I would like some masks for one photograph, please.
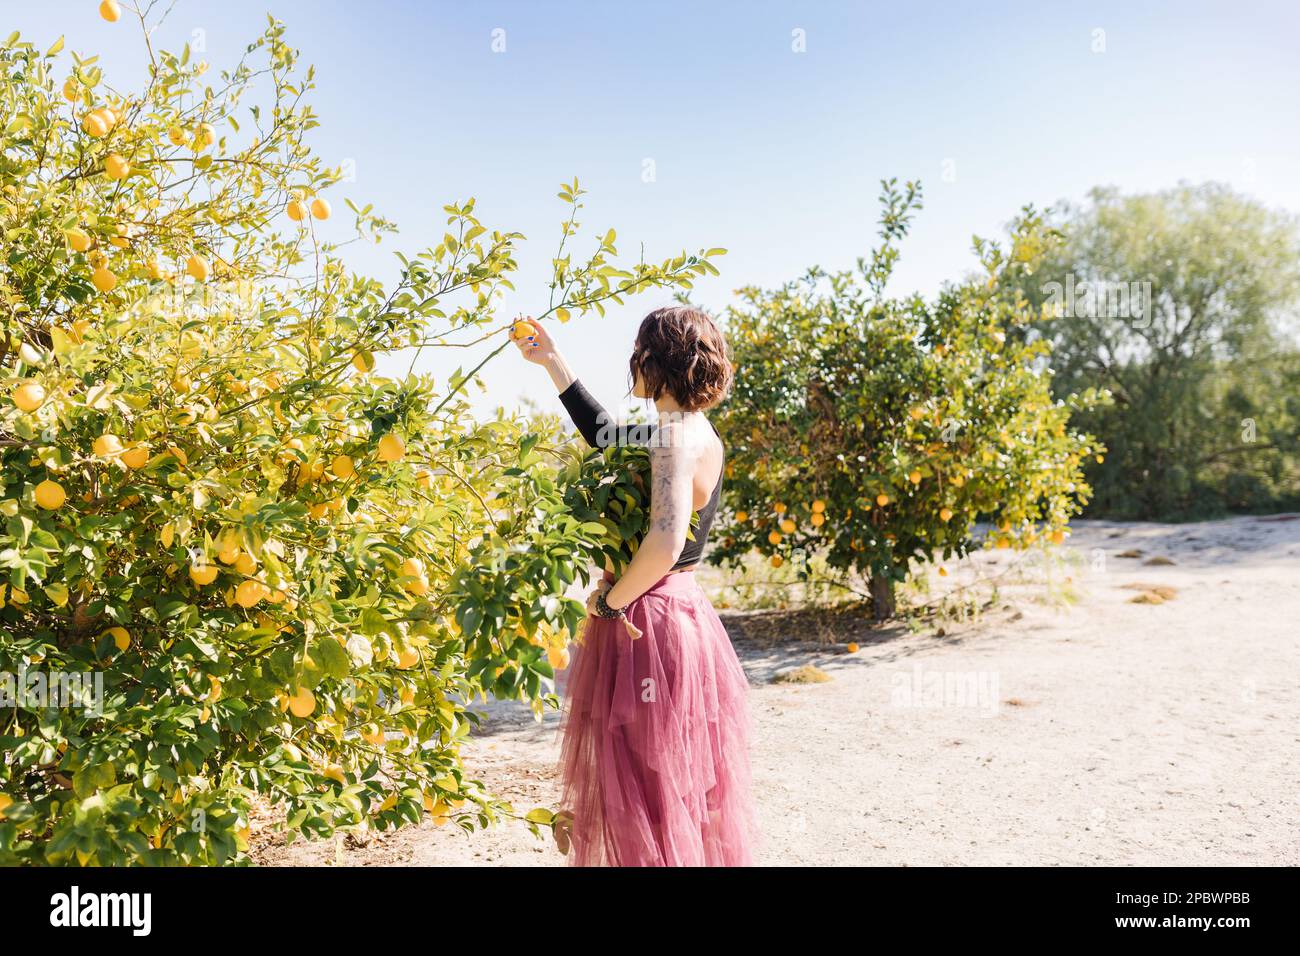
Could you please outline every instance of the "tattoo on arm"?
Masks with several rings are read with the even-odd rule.
[[[692,508],[694,463],[689,446],[683,441],[680,432],[675,428],[660,434],[651,449],[651,516],[650,529],[684,541],[688,532]]]

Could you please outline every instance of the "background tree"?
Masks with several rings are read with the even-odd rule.
[[[778,566],[794,558],[806,574],[809,557],[821,553],[831,568],[868,576],[877,618],[893,614],[893,585],[907,577],[910,562],[964,554],[972,545],[973,524],[983,515],[995,523],[989,546],[1008,547],[1063,540],[1067,522],[1089,496],[1081,461],[1102,450],[1092,437],[1069,428],[1070,414],[1104,399],[1096,390],[1054,401],[1044,342],[1007,335],[1039,318],[1019,291],[1055,237],[1031,209],[1014,224],[1009,246],[975,240],[983,275],[946,288],[936,301],[887,297],[884,291],[912,213],[921,205],[918,185],[883,184],[882,245],[852,270],[831,274],[814,267],[801,279],[774,290],[742,289],[742,304],[727,310],[726,323],[737,371],[735,389],[715,418],[728,450],[727,510],[712,559],[734,563],[755,548]]]
[[[514,273],[519,234],[482,225],[471,200],[446,206],[447,230],[435,246],[403,259],[400,280],[391,288],[352,272],[313,224],[334,214],[324,191],[340,177],[311,154],[304,137],[318,122],[305,98],[313,83],[275,20],[233,68],[211,79],[206,64],[151,48],[146,6],[140,18],[149,78],[139,93],[110,88],[93,57],[62,57],[62,40],[43,52],[13,35],[0,48],[0,224],[6,241],[0,271],[0,669],[10,706],[0,709],[0,863],[223,863],[246,851],[250,800],[258,793],[283,808],[292,831],[321,836],[343,826],[393,827],[428,815],[472,829],[512,811],[463,773],[457,750],[475,720],[466,705],[478,694],[527,700],[540,710],[582,606],[560,596],[606,544],[607,526],[570,515],[556,468],[571,458],[554,430],[511,415],[475,422],[461,394],[481,366],[508,344],[495,303]],[[712,267],[705,255],[619,264],[613,229],[597,237],[590,255],[574,255],[582,193],[576,181],[560,189],[568,208],[548,312],[565,321],[648,287],[680,288]],[[448,381],[375,375],[375,356],[388,351],[477,347],[487,356]],[[391,225],[349,202],[358,238],[378,240]],[[91,693],[74,699],[45,694],[21,678],[34,675],[47,691],[87,679]]]
[[[1232,510],[1270,510],[1300,503],[1300,352],[1297,348],[1300,313],[1300,234],[1295,217],[1272,210],[1219,184],[1207,184],[1127,197],[1110,188],[1094,190],[1085,206],[1060,206],[1051,218],[1067,239],[1049,251],[1025,295],[1050,318],[1034,328],[1053,342],[1054,389],[1058,395],[1093,386],[1111,389],[1115,404],[1086,411],[1080,420],[1112,449],[1104,465],[1089,470],[1097,491],[1089,513],[1130,518],[1186,518]],[[1146,315],[1114,292],[1140,290],[1146,282],[1152,294]],[[1060,290],[1073,288],[1072,302]]]

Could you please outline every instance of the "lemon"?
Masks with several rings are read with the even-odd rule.
[[[125,179],[130,173],[131,167],[128,161],[118,153],[111,153],[105,160],[105,173],[110,179],[117,180]]]
[[[405,453],[405,444],[401,437],[389,431],[378,441],[378,456],[381,461],[394,462],[401,460]]]
[[[214,127],[208,123],[202,123],[197,127],[194,139],[194,146],[196,150],[201,150],[213,144],[216,139],[216,133]]]
[[[326,220],[330,217],[332,210],[328,201],[322,198],[315,198],[311,204],[311,212],[314,217],[319,220]]]
[[[774,503],[773,510],[778,514],[782,514],[786,512],[787,508],[785,504],[781,502]]]
[[[66,492],[60,484],[50,479],[46,479],[37,485],[34,492],[35,501],[38,506],[46,510],[56,510],[62,506],[66,500]]]
[[[257,563],[251,554],[245,552],[238,555],[234,562],[235,570],[239,573],[247,576],[252,574],[256,571]]]
[[[112,636],[115,644],[119,652],[124,652],[130,647],[130,634],[124,627],[116,626],[108,629],[105,633]]]
[[[118,21],[121,15],[121,9],[118,0],[102,0],[99,6],[99,14],[105,21],[114,22]]]
[[[90,235],[79,227],[75,227],[66,231],[65,235],[69,245],[74,251],[84,253],[91,247],[93,241]]]
[[[778,545],[782,541],[783,537],[779,531],[774,530],[768,534],[769,543],[773,545]]]
[[[6,809],[15,802],[12,797],[4,793],[0,793],[0,819],[4,819]]]
[[[889,495],[881,493],[877,495],[876,502],[878,506],[883,507],[889,504],[890,500]]]
[[[70,102],[75,102],[80,94],[80,82],[74,77],[69,77],[63,85],[62,92],[65,98]]]
[[[568,667],[571,659],[570,651],[567,647],[559,648],[552,647],[547,649],[547,659],[553,670],[563,670]]]
[[[46,397],[46,391],[40,384],[33,382],[27,382],[18,386],[13,392],[11,396],[13,403],[22,411],[28,413],[36,411],[44,404]]]
[[[82,122],[83,130],[90,136],[96,138],[101,138],[109,133],[109,126],[106,119],[100,111],[92,111],[84,116]]]
[[[214,565],[210,565],[205,562],[201,563],[196,562],[190,564],[189,575],[194,584],[201,587],[209,585],[216,579],[218,572],[218,568]]]
[[[352,357],[352,364],[355,369],[362,373],[369,373],[374,367],[374,358],[372,354],[366,351],[359,351]]]
[[[417,650],[411,649],[405,649],[400,652],[398,656],[397,665],[398,669],[408,669],[416,665],[420,660],[420,656]]]
[[[95,455],[101,457],[108,457],[120,454],[124,450],[121,441],[116,435],[106,433],[96,438],[92,445],[92,449]]]
[[[346,785],[346,777],[343,768],[337,764],[332,764],[323,771],[323,775],[328,778],[335,781],[341,785]]]
[[[742,510],[737,512],[736,513],[735,518],[736,522],[741,523],[748,521],[749,516],[747,511]]]
[[[822,512],[815,512],[811,517],[811,524],[815,527],[821,527],[825,522],[825,514]]]
[[[309,688],[299,687],[288,699],[288,709],[295,717],[306,718],[315,710],[316,702],[314,695]]]
[[[210,270],[208,262],[201,255],[195,254],[189,257],[186,266],[186,270],[189,275],[198,281],[206,281]]]
[[[823,513],[827,509],[824,500],[818,499],[813,501],[811,508],[812,512],[817,513]]]
[[[784,562],[781,555],[773,555],[770,560],[771,567],[780,568]]]
[[[355,473],[355,467],[352,459],[346,455],[338,455],[333,460],[330,466],[331,473],[337,477],[343,479],[351,478]]]
[[[797,527],[794,521],[789,519],[786,519],[780,522],[780,529],[787,534],[793,534],[796,530]]]
[[[186,142],[187,136],[184,130],[179,127],[172,127],[168,132],[169,141],[176,146],[181,146]]]
[[[305,204],[298,200],[291,200],[286,207],[286,213],[291,220],[295,222],[300,222],[307,216],[307,210]]]
[[[521,339],[536,334],[536,329],[530,322],[524,321],[516,321],[512,327],[511,336],[515,339]]]
[[[268,589],[262,582],[254,580],[245,580],[238,585],[235,594],[235,602],[245,609],[255,606],[267,596]]]
[[[118,281],[116,275],[107,268],[101,265],[95,269],[92,275],[92,282],[96,289],[102,293],[107,293],[112,291],[116,286]]]

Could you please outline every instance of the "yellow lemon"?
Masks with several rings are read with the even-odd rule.
[[[116,275],[111,271],[102,265],[95,269],[92,275],[92,282],[96,289],[102,293],[107,293],[112,291],[116,286],[118,281]]]
[[[35,501],[38,506],[46,510],[56,510],[62,506],[66,500],[66,492],[60,484],[50,479],[46,479],[37,485],[34,492]]]
[[[817,513],[823,513],[827,509],[824,500],[818,499],[813,501],[811,508],[812,512]]]
[[[795,522],[789,519],[785,519],[780,522],[780,529],[787,534],[793,534],[796,530],[797,527]]]
[[[417,650],[411,649],[404,649],[398,654],[397,667],[400,669],[408,669],[416,665],[420,660],[420,656]]]
[[[83,130],[90,136],[96,138],[101,138],[109,133],[109,126],[106,119],[100,111],[96,110],[89,113],[84,116],[82,122]]]
[[[769,543],[773,545],[778,545],[783,539],[783,535],[778,531],[774,530],[768,534]]]
[[[327,220],[331,214],[331,207],[328,201],[322,198],[315,198],[311,204],[311,212],[314,217],[319,220]]]
[[[922,475],[918,470],[913,470],[908,476],[909,481],[914,484],[919,484],[922,479]]]
[[[940,509],[939,516],[943,522],[948,522],[953,517],[953,513],[949,508],[945,507]]]
[[[338,455],[333,460],[330,467],[331,473],[337,477],[345,480],[355,474],[355,468],[353,460],[348,455]]]
[[[770,559],[771,566],[775,568],[780,568],[783,564],[783,559],[781,555],[773,555]]]
[[[66,231],[65,235],[69,245],[74,251],[85,253],[91,246],[93,241],[90,235],[79,227],[75,227]]]
[[[234,563],[235,570],[239,573],[247,576],[253,574],[257,568],[257,563],[253,556],[246,552],[239,554]]]
[[[747,511],[742,510],[737,512],[736,513],[735,518],[736,522],[741,523],[748,521],[749,516]]]
[[[811,517],[811,524],[815,527],[821,527],[825,522],[825,515],[821,512],[815,512]]]
[[[298,200],[291,200],[286,207],[286,213],[291,220],[295,222],[300,222],[307,216],[307,210],[305,204]]]
[[[847,643],[846,649],[848,653],[853,654],[857,653],[859,649],[859,645],[853,642]]]
[[[267,595],[268,588],[261,582],[254,580],[245,580],[237,586],[235,594],[235,602],[245,609],[250,608],[261,602]]]
[[[121,17],[121,9],[118,0],[102,0],[99,6],[99,13],[102,18],[109,22],[115,22]]]
[[[405,453],[405,444],[401,437],[389,431],[378,441],[378,456],[380,460],[387,462],[395,462],[401,460]]]
[[[288,698],[288,709],[295,717],[306,718],[315,710],[316,701],[311,689],[300,687]]]
[[[369,373],[374,367],[374,358],[372,354],[367,351],[359,351],[352,357],[352,364],[355,369],[362,373]]]
[[[95,455],[101,457],[107,457],[119,454],[124,450],[120,439],[115,435],[106,433],[96,438],[92,445],[92,449]]]
[[[197,127],[194,139],[194,145],[197,150],[201,150],[213,144],[216,139],[216,133],[214,127],[208,123],[202,123]]]
[[[214,565],[210,565],[205,562],[201,563],[195,562],[190,564],[189,575],[194,584],[201,587],[209,585],[216,579],[218,572],[218,568]]]
[[[512,338],[517,339],[527,338],[529,336],[535,335],[537,329],[529,322],[520,320],[514,323],[512,327],[511,334]]]
[[[117,180],[125,179],[130,173],[131,167],[128,161],[118,153],[112,153],[105,160],[105,173],[110,179]]]
[[[116,626],[108,629],[105,633],[112,636],[115,644],[119,652],[124,652],[130,647],[130,636],[128,631],[124,627]]]
[[[168,132],[168,137],[171,143],[176,146],[181,146],[186,142],[187,136],[184,130],[179,127],[172,127]]]
[[[324,502],[319,502],[311,505],[308,510],[309,517],[315,520],[319,520],[325,517],[328,512],[328,505]]]
[[[566,647],[557,648],[551,647],[547,649],[547,659],[553,670],[563,670],[568,667],[571,659],[570,650]]]
[[[781,502],[774,503],[773,510],[778,514],[782,514],[786,512],[787,508],[785,504]]]
[[[1049,536],[1052,543],[1058,545],[1063,544],[1065,537],[1064,531],[1060,530],[1055,530]]]
[[[80,82],[74,77],[69,77],[63,85],[62,92],[65,98],[70,102],[75,102],[80,94]]]
[[[144,467],[150,458],[149,448],[148,444],[137,444],[125,449],[118,459],[128,468],[134,470]]]
[[[346,777],[343,768],[337,764],[332,764],[323,771],[323,775],[328,778],[335,781],[341,785],[346,785]]]
[[[888,495],[882,493],[877,495],[876,502],[878,506],[883,507],[889,504],[890,499]]]
[[[4,793],[0,793],[0,819],[4,819],[6,809],[15,802],[12,797]]]
[[[44,404],[46,397],[46,391],[40,384],[33,382],[25,382],[14,389],[11,396],[13,403],[22,411],[28,413],[36,411]]]
[[[195,254],[190,256],[187,261],[186,270],[189,275],[198,281],[206,281],[210,270],[208,262],[201,255]]]

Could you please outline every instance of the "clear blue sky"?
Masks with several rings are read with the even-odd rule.
[[[845,267],[872,245],[879,178],[922,179],[927,199],[896,275],[896,291],[932,291],[971,268],[970,236],[995,234],[1022,204],[1081,198],[1092,185],[1113,184],[1133,192],[1216,178],[1272,204],[1300,212],[1300,4],[1293,2],[902,3],[798,2],[398,2],[394,0],[179,0],[156,42],[173,50],[203,30],[204,56],[217,69],[234,61],[272,13],[289,24],[291,42],[319,67],[315,104],[324,122],[312,143],[330,164],[353,159],[358,177],[333,193],[374,204],[402,227],[399,241],[351,256],[362,271],[391,276],[393,248],[417,250],[442,235],[442,203],[473,194],[486,223],[527,234],[513,310],[546,307],[545,279],[563,208],[554,196],[556,184],[577,175],[587,189],[587,231],[614,225],[625,253],[643,239],[651,258],[703,246],[727,246],[721,277],[699,285],[695,301],[718,310],[741,284],[778,284],[812,264]],[[0,27],[46,45],[64,33],[72,50],[101,53],[110,83],[130,87],[142,61],[138,29],[98,19],[95,0],[4,1]],[[581,377],[611,406],[626,392],[625,359],[639,316],[668,297],[651,293],[600,319],[572,322],[558,333]],[[556,408],[545,374],[506,355],[489,367],[483,408],[529,396]],[[505,30],[505,52],[492,52],[493,30]],[[795,29],[805,31],[806,53],[791,50]],[[655,182],[641,179],[646,158],[655,161]],[[1098,30],[1104,30],[1105,52],[1093,52]]]

